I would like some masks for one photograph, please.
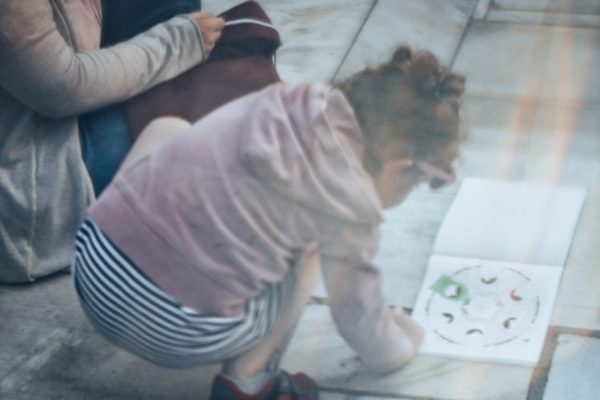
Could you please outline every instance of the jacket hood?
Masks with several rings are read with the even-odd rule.
[[[345,97],[339,90],[316,84],[293,86],[282,84],[274,84],[264,90],[261,99],[255,103],[252,112],[253,117],[248,125],[248,132],[254,137],[245,139],[243,134],[240,145],[241,154],[251,173],[264,184],[269,186],[280,195],[290,197],[296,202],[348,222],[372,224],[382,222],[381,204],[371,179],[362,166],[363,136],[352,109]]]

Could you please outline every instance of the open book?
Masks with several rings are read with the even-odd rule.
[[[425,327],[427,335],[419,354],[534,366],[538,361],[541,353],[563,270],[586,193],[584,189],[515,182],[465,179],[438,233],[425,278],[413,310],[413,317]]]

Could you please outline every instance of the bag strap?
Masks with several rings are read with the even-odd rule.
[[[241,18],[243,19],[230,20],[225,22],[225,27],[229,26],[243,24],[253,24],[262,26],[276,30],[275,26],[274,25],[260,20],[248,18]]]

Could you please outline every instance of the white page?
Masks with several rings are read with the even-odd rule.
[[[554,266],[564,266],[586,193],[584,189],[517,182],[496,181],[468,178],[463,181],[460,189],[438,233],[433,252],[438,255],[479,258],[491,260]]]
[[[432,256],[412,316],[426,329],[426,337],[419,351],[420,355],[442,356],[463,359],[534,366],[538,362],[543,346],[563,269],[539,265],[532,265],[438,256]],[[450,299],[444,295],[456,293],[451,284],[440,294],[438,282],[447,278],[465,288],[466,297]]]

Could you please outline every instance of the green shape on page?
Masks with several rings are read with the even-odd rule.
[[[460,283],[455,281],[447,276],[443,275],[432,285],[430,289],[444,298],[453,301],[461,302],[466,301],[469,299],[468,291],[466,286]]]

